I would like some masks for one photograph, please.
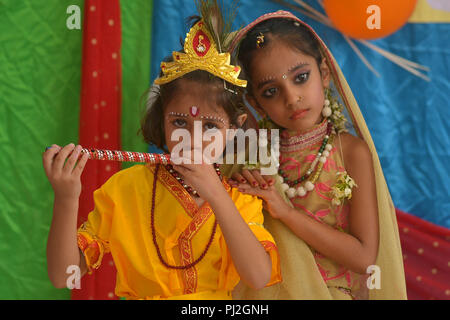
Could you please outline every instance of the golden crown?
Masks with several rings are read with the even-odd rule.
[[[242,87],[246,87],[248,81],[237,79],[242,69],[238,66],[230,65],[230,53],[219,53],[212,36],[205,26],[205,24],[202,19],[192,27],[187,35],[184,45],[184,53],[173,51],[173,62],[161,62],[162,76],[155,80],[155,84],[160,85],[170,82],[190,72],[197,70],[204,70],[216,76],[221,78],[230,83]]]

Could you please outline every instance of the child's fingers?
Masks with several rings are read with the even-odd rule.
[[[173,168],[178,171],[179,168],[181,168],[181,170],[185,170],[182,172],[186,173],[190,173],[189,172],[195,171],[195,169],[199,166],[188,162],[183,162],[179,164],[173,164]],[[181,171],[180,172],[181,174]]]
[[[229,180],[227,181],[230,186],[233,187],[237,187],[239,186],[239,182],[236,181],[231,179],[227,179]]]
[[[81,150],[82,149],[80,145],[77,145],[72,152],[70,156],[68,156],[67,160],[64,166],[63,171],[66,174],[71,174],[74,168],[80,154]]]
[[[180,165],[184,165],[199,164],[207,163],[209,164],[203,156],[201,152],[197,149],[193,149],[189,151],[191,152],[182,152],[180,155],[179,153],[171,154],[171,160],[172,164]]]
[[[194,160],[190,158],[185,156],[175,155],[176,156],[171,156],[171,164],[175,166],[175,165],[182,166],[188,166],[194,164],[195,164]]]
[[[80,177],[89,158],[89,156],[87,153],[83,153],[81,157],[75,167],[72,172],[73,174],[76,178]]]
[[[257,187],[259,184],[255,179],[250,171],[246,169],[243,169],[241,173],[243,176],[248,182],[248,183],[254,187]]]
[[[72,152],[75,147],[76,146],[72,143],[68,145],[67,145],[60,150],[55,159],[53,163],[52,170],[57,173],[62,172],[63,167],[66,160],[71,151]]]
[[[275,184],[275,179],[270,175],[261,175],[269,186],[271,186]]]
[[[232,175],[232,179],[240,183],[247,183],[247,180],[239,173],[237,172]]]
[[[46,150],[43,154],[43,163],[44,169],[48,177],[49,176],[50,176],[52,170],[52,166],[54,159],[55,155],[61,150],[61,147],[55,144],[50,147],[46,149]]]
[[[190,173],[191,170],[190,170],[182,165],[177,165],[173,164],[172,166],[176,171],[184,176],[185,176]]]
[[[58,145],[54,144],[49,147],[46,147],[46,148],[43,154],[54,154],[58,152],[59,152],[59,150],[63,147],[61,147]]]
[[[242,192],[242,193],[251,195],[259,197],[264,198],[267,192],[266,190],[263,190],[259,188],[254,188],[248,185],[240,185],[238,189],[238,191]]]
[[[252,170],[250,171],[253,176],[258,183],[261,188],[266,189],[268,188],[268,185],[266,181],[261,175],[259,170]]]

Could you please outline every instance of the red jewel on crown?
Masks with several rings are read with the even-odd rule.
[[[207,35],[201,30],[199,30],[194,37],[192,45],[193,45],[195,53],[200,57],[202,57],[207,54],[211,46],[210,40],[209,39]]]

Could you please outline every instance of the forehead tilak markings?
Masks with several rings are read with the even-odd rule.
[[[212,120],[221,122],[224,124],[226,123],[224,119],[222,117],[213,115],[201,115],[200,118],[206,120]],[[188,118],[189,116],[190,115],[186,113],[174,112],[169,112],[168,115],[170,116],[183,117]]]
[[[307,65],[307,63],[299,62],[289,68],[288,68],[286,73],[282,74],[282,78],[285,79],[287,79],[287,73],[291,72],[294,69],[299,66],[303,65]],[[261,83],[266,82],[271,80],[275,80],[276,77],[274,76],[267,76],[263,78],[262,78],[260,82]]]

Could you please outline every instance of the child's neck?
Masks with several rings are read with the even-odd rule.
[[[302,135],[312,131],[313,130],[320,126],[326,120],[322,115],[317,122],[312,126],[308,128],[298,128],[295,130],[287,130],[290,131],[293,133],[295,132],[296,135]]]

